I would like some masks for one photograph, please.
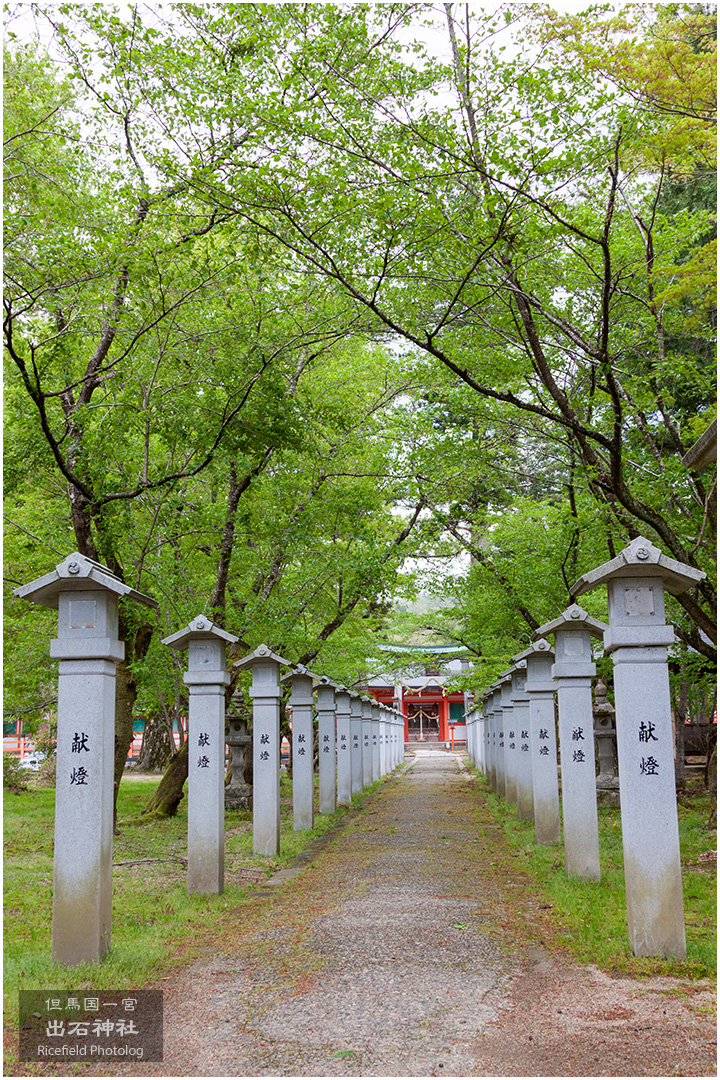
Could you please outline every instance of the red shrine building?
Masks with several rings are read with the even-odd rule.
[[[382,650],[402,655],[404,663],[402,673],[388,672],[367,676],[368,693],[381,703],[400,710],[405,718],[405,742],[453,743],[466,741],[465,713],[466,709],[465,696],[462,691],[446,690],[446,683],[468,666],[465,649],[454,646],[384,646]],[[412,653],[422,654],[423,662],[412,663]],[[382,662],[375,662],[376,668],[382,667]]]

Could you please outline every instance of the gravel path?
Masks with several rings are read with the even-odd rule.
[[[274,889],[260,889],[228,916],[227,934],[217,953],[165,981],[165,1062],[106,1067],[104,1075],[225,1076],[715,1076],[711,986],[668,979],[617,979],[575,964],[545,942],[551,916],[523,882],[498,869],[486,844],[475,813],[477,802],[459,754],[420,751],[412,767],[384,787],[298,874]]]

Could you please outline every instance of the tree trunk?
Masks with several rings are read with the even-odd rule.
[[[115,736],[114,747],[114,781],[113,804],[113,823],[115,828],[117,817],[117,802],[120,784],[126,764],[129,751],[133,738],[133,709],[137,694],[137,688],[128,665],[128,660],[124,660],[116,664]]]
[[[142,814],[142,818],[155,817],[171,817],[176,815],[180,803],[184,795],[183,787],[188,776],[188,745],[187,740],[171,761],[155,793],[151,798]]]
[[[713,829],[717,829],[717,746],[715,742],[709,755],[706,770],[706,782],[709,792],[711,805],[710,816],[708,820],[708,826]]]
[[[119,621],[119,639],[125,641],[126,659],[116,664],[115,740],[114,765],[113,819],[115,826],[117,818],[117,801],[120,785],[133,737],[133,711],[138,692],[138,688],[131,670],[131,661],[138,659],[143,659],[147,653],[152,639],[153,627],[144,622],[138,627],[132,627],[121,606]]]
[[[146,718],[141,749],[137,763],[133,767],[134,771],[143,772],[152,772],[164,769],[175,753],[175,748],[168,720],[162,712],[154,711]]]
[[[673,712],[674,729],[675,755],[675,779],[676,787],[684,786],[686,781],[685,754],[685,713],[679,710]]]

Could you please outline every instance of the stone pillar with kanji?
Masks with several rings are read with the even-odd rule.
[[[351,768],[352,794],[354,795],[362,791],[364,785],[362,735],[362,698],[357,692],[351,692],[351,711],[350,722],[351,744]]]
[[[501,699],[503,708],[505,794],[506,801],[513,806],[517,806],[518,798],[518,768],[520,761],[520,751],[514,705],[512,698],[512,692],[511,673],[506,673],[500,677],[504,682],[504,692],[501,686]]]
[[[501,708],[501,690],[498,682],[490,688],[490,697],[488,703],[488,778],[491,788],[497,790],[496,778],[497,768],[497,761],[496,757],[498,714]]]
[[[403,711],[403,689],[401,683],[395,683],[392,708],[394,719],[392,741],[393,750],[392,757],[392,769],[396,768],[404,759],[406,732],[406,718]]]
[[[557,689],[562,795],[562,815],[566,873],[590,881],[600,881],[600,869],[591,680],[597,671],[593,661],[592,638],[601,637],[607,627],[577,605],[572,605],[558,618],[536,630],[537,637],[555,635],[555,662],[551,670]]]
[[[672,730],[672,718],[667,653],[675,638],[672,626],[665,624],[665,591],[677,596],[706,577],[703,572],[666,556],[646,538],[637,537],[615,558],[583,576],[572,589],[577,597],[604,584],[608,588],[608,626],[604,635],[605,652],[613,657],[620,800],[628,930],[631,949],[635,955],[685,958],[686,950]]]
[[[239,640],[201,614],[180,631],[163,639],[163,644],[175,650],[188,652],[188,669],[182,677],[189,690],[188,728],[188,850],[187,889],[190,894],[221,894],[224,888],[225,758],[225,691],[231,680],[226,667],[226,648]]]
[[[319,762],[319,779],[318,800],[319,812],[325,814],[333,814],[336,808],[336,686],[324,675],[319,681],[316,689],[317,701]]]
[[[525,660],[520,660],[511,671],[513,715],[512,720],[515,732],[517,769],[517,811],[519,820],[534,820],[534,810],[533,775],[530,730],[530,701],[525,689],[527,672]]]
[[[480,719],[480,725],[482,744],[480,752],[482,765],[481,770],[486,779],[489,779],[490,760],[489,753],[489,730],[490,712],[492,701],[492,691],[486,690],[482,696],[482,711]]]
[[[337,800],[340,805],[350,805],[352,800],[352,765],[351,742],[351,695],[345,686],[338,685],[335,690],[336,719],[337,727]]]
[[[513,659],[517,661],[526,661],[527,675],[525,689],[529,702],[530,736],[530,748],[532,761],[533,803],[536,842],[549,845],[561,840],[555,718],[555,685],[552,675],[554,652],[549,642],[543,637]]]
[[[362,753],[363,787],[369,787],[373,780],[372,767],[372,700],[365,695],[361,696],[362,722]]]
[[[498,795],[507,798],[507,735],[513,721],[512,686],[510,673],[503,673],[500,677],[500,692],[496,749],[496,788]]]
[[[280,852],[280,701],[282,693],[280,682],[280,668],[292,666],[290,662],[277,655],[264,644],[233,665],[238,670],[250,669],[253,673],[250,693],[253,703],[253,853],[274,856]]]
[[[292,712],[292,747],[293,763],[292,767],[293,797],[293,823],[294,831],[302,831],[312,829],[314,825],[314,782],[313,723],[314,707],[313,684],[318,678],[300,664],[280,680],[290,684],[291,690],[287,704]]]
[[[371,723],[371,753],[372,751],[371,764],[372,778],[373,782],[377,781],[381,778],[380,763],[380,707],[378,703],[374,701],[371,704],[372,725]]]
[[[387,710],[384,704],[378,703],[379,720],[378,721],[378,769],[380,778],[384,777],[387,771],[386,762],[386,748]]]
[[[59,661],[58,689],[52,935],[52,961],[67,966],[98,962],[110,948],[111,928],[115,710],[116,663],[124,659],[124,643],[119,640],[119,599],[123,597],[156,609],[157,601],[127,586],[108,568],[75,551],[48,574],[14,590],[15,596],[58,611],[58,637],[50,642],[50,657]]]

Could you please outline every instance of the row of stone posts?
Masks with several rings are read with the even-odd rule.
[[[293,823],[295,831],[313,829],[315,810],[314,775],[314,716],[317,712],[319,756],[319,813],[333,814],[337,804],[348,805],[356,794],[394,769],[404,757],[404,718],[387,707],[288,661],[263,645],[233,665],[237,671],[251,670],[253,773],[253,853],[272,857],[280,852],[280,783],[281,769],[280,702],[285,682],[290,688],[288,707],[292,712],[293,794]],[[225,687],[232,681],[225,662],[226,647],[238,640],[201,614],[182,630],[162,641],[171,648],[188,650],[188,670],[183,677],[190,690],[188,721],[188,892],[217,894],[223,891],[225,787]],[[281,668],[292,669],[282,677]]]
[[[53,961],[66,965],[99,961],[109,949],[111,936],[112,856],[116,663],[124,659],[124,643],[118,639],[120,598],[157,608],[157,602],[126,585],[104,565],[75,552],[48,574],[14,590],[15,596],[58,610],[58,637],[50,644],[50,655],[59,661],[52,943]],[[280,845],[280,668],[288,668],[293,719],[294,829],[312,829],[314,818],[313,761],[314,757],[313,710],[317,710],[319,746],[319,811],[328,814],[398,766],[404,757],[404,720],[400,713],[281,658],[262,645],[234,666],[252,671],[253,731],[253,852],[276,856]],[[188,668],[183,677],[189,692],[188,729],[188,892],[221,894],[224,882],[226,689],[230,682],[225,650],[238,639],[201,614],[180,631],[164,639],[165,646],[188,653]],[[251,738],[241,731],[240,717],[230,715],[228,739],[233,755]]]
[[[513,657],[513,664],[485,693],[468,718],[468,755],[499,795],[516,807],[519,819],[534,821],[536,841],[548,845],[560,840],[558,748],[562,791],[562,829],[566,873],[591,881],[601,880],[591,679],[596,673],[591,639],[603,639],[605,654],[613,656],[619,790],[629,939],[633,954],[685,958],[686,951],[667,650],[674,640],[673,627],[665,625],[664,591],[677,594],[697,584],[705,574],[665,556],[647,540],[639,536],[614,559],[583,576],[571,590],[576,598],[604,584],[608,589],[608,626],[574,603],[556,619],[537,629],[533,645]],[[556,745],[555,696],[557,700],[558,749]],[[554,650],[547,638],[554,637]]]
[[[291,690],[288,706],[292,711],[293,735],[293,815],[295,831],[313,828],[314,822],[314,756],[313,709],[318,713],[319,778],[318,807],[320,813],[332,813],[338,805],[349,805],[353,796],[395,769],[404,758],[404,718],[400,713],[344,686],[292,664],[262,645],[234,665],[238,670],[252,670],[251,696],[253,701],[253,849],[256,854],[275,855],[279,853],[280,833],[280,700],[283,682],[289,682]],[[282,678],[280,672],[284,666],[293,669]]]

